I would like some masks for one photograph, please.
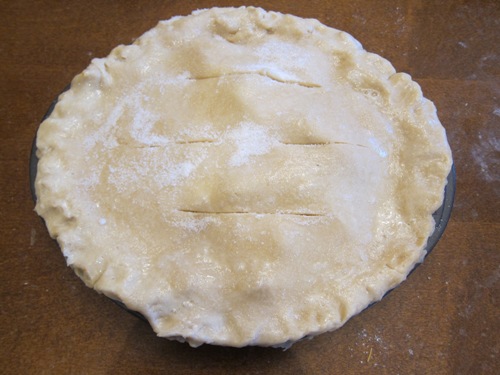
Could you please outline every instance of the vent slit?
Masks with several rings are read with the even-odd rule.
[[[193,214],[218,215],[285,215],[294,216],[317,217],[322,217],[327,215],[320,213],[313,213],[291,212],[264,212],[242,211],[209,211],[197,210],[181,209],[177,209],[178,212]]]

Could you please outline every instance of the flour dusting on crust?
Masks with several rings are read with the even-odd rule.
[[[45,219],[49,232],[57,240],[69,264],[88,285],[146,316],[159,336],[185,341],[194,347],[206,343],[238,347],[249,345],[290,347],[296,340],[340,328],[346,321],[404,280],[415,264],[423,259],[425,242],[434,229],[432,214],[440,205],[452,160],[445,132],[438,119],[434,105],[423,97],[419,86],[405,73],[397,73],[387,60],[365,51],[353,37],[315,21],[250,7],[206,9],[162,22],[128,46],[118,46],[106,58],[96,59],[72,81],[71,89],[62,95],[51,116],[41,124],[37,139],[38,171],[36,180],[37,212]]]

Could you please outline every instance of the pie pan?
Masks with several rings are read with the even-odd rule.
[[[454,165],[453,164],[451,170],[447,177],[447,183],[444,190],[444,196],[442,204],[433,214],[433,218],[435,222],[435,229],[428,239],[425,247],[426,255],[434,248],[444,232],[445,229],[450,218],[453,205],[456,186],[456,174]],[[31,150],[29,166],[30,188],[33,200],[36,202],[37,198],[35,188],[35,183],[37,172],[38,158],[36,154],[37,149],[36,144],[36,137],[35,135]],[[143,315],[138,312],[129,309],[121,302],[113,299],[111,300],[130,313],[146,321]],[[51,104],[47,112],[43,118],[42,122],[51,115],[58,100],[57,97]],[[68,85],[62,92],[66,91],[71,87]],[[386,294],[390,292],[390,289]],[[413,272],[414,268],[410,273]]]

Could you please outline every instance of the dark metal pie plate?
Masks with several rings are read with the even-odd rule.
[[[434,212],[433,216],[435,223],[435,229],[431,236],[428,239],[426,247],[427,255],[433,249],[441,237],[445,229],[450,218],[455,195],[456,183],[456,174],[454,164],[447,178],[447,184],[445,188],[443,203],[439,209]],[[37,170],[38,159],[36,153],[36,135],[32,145],[30,160],[29,170],[30,176],[30,186],[33,199],[36,203],[35,181]],[[144,320],[146,320],[140,313],[130,310],[120,301],[112,300],[132,314]],[[55,99],[50,106],[42,121],[46,119],[52,112],[58,100],[59,99]],[[68,90],[69,86],[64,89],[64,91]]]

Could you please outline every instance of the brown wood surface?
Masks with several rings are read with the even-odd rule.
[[[186,345],[157,338],[148,326],[85,286],[66,265],[56,243],[50,239],[43,222],[34,212],[28,184],[28,163],[31,144],[40,120],[52,101],[77,73],[84,69],[93,57],[104,57],[116,45],[130,42],[163,19],[186,14],[198,8],[244,4],[237,1],[20,1],[0,0],[0,373],[13,374],[232,374],[236,373],[253,374],[500,374],[499,308],[500,178],[500,1],[357,0],[257,1],[252,3],[269,9],[318,19],[324,23],[351,33],[369,50],[388,58],[398,70],[410,73],[421,85],[426,96],[435,102],[453,149],[458,178],[456,201],[451,221],[440,243],[408,280],[382,300],[351,320],[342,329],[297,344],[289,351],[253,347],[238,349],[209,346],[193,349]]]

